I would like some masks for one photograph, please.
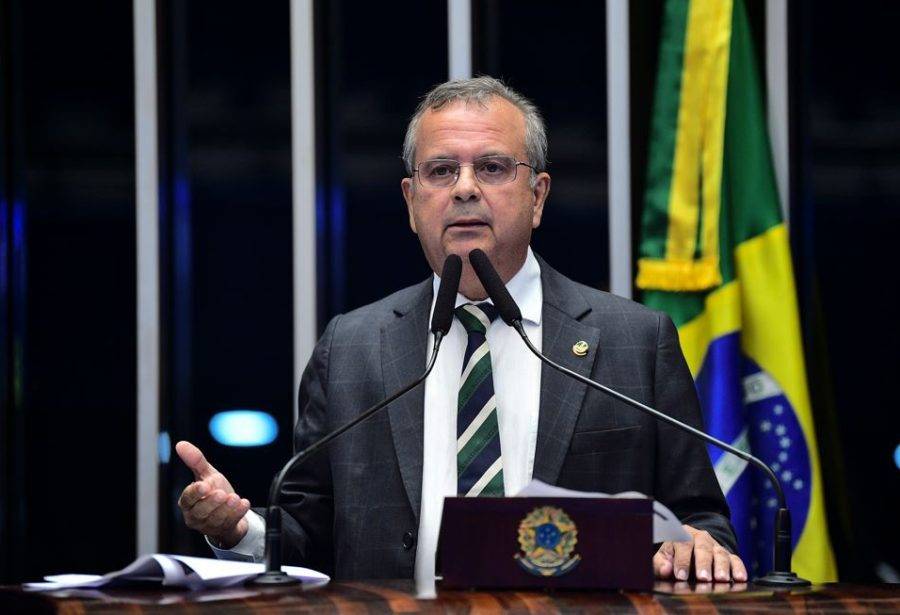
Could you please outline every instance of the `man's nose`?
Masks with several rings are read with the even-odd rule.
[[[455,202],[461,202],[476,201],[480,199],[480,186],[475,176],[474,169],[470,166],[462,166],[459,171],[459,175],[457,181],[452,190],[452,196]]]

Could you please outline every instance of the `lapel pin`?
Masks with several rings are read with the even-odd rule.
[[[579,357],[583,357],[587,355],[589,348],[589,344],[583,340],[576,343],[572,346],[572,350],[573,354]]]

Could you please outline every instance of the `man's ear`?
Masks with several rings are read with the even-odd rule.
[[[401,184],[401,188],[408,210],[409,225],[412,231],[417,234],[416,225],[414,215],[414,201],[415,189],[412,178],[407,177],[402,179]]]
[[[534,198],[532,228],[534,229],[538,228],[541,222],[543,213],[544,205],[549,194],[551,181],[550,174],[543,172],[537,175],[534,186],[532,190]]]

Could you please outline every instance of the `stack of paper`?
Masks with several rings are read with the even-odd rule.
[[[52,590],[76,588],[93,589],[99,588],[132,587],[136,585],[151,585],[192,589],[222,588],[235,586],[264,571],[264,564],[175,555],[155,554],[140,557],[124,569],[103,575],[68,574],[46,576],[44,582],[28,583],[23,587],[33,590]],[[322,573],[302,567],[283,566],[282,571],[299,580],[305,585],[325,585],[331,578]]]

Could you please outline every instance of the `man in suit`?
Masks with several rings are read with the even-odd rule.
[[[432,577],[443,496],[512,495],[533,478],[572,489],[613,492],[635,489],[661,500],[679,516],[693,540],[662,545],[652,559],[658,578],[686,579],[692,570],[698,580],[745,581],[748,573],[737,556],[727,508],[703,443],[541,365],[512,330],[497,319],[477,277],[465,261],[454,322],[427,383],[341,437],[290,475],[283,493],[285,560],[329,571],[341,578]],[[539,226],[551,181],[545,170],[547,144],[542,119],[532,103],[497,80],[485,77],[437,85],[424,99],[410,122],[403,149],[409,175],[400,182],[412,226],[435,277],[330,321],[302,377],[295,447],[299,450],[420,375],[431,347],[427,328],[440,272],[447,254],[468,255],[475,247],[485,251],[522,310],[526,332],[552,359],[697,427],[701,424],[697,397],[671,321],[664,315],[569,280],[531,252],[531,232]],[[196,476],[178,501],[188,525],[205,533],[219,557],[261,558],[264,523],[193,445],[180,441],[176,450]]]

